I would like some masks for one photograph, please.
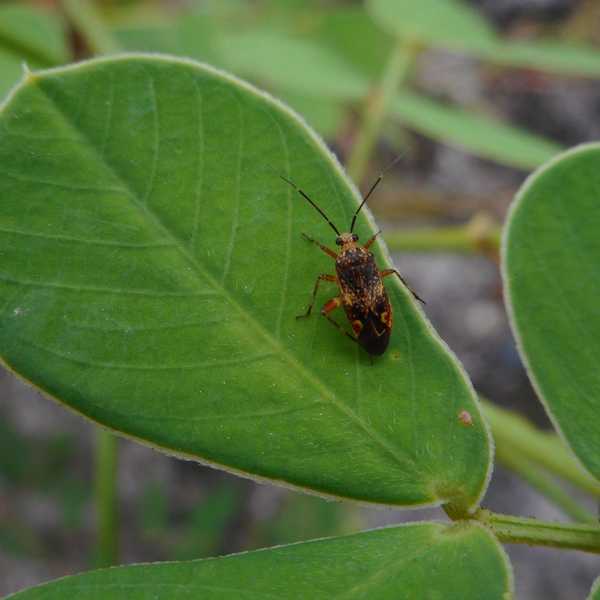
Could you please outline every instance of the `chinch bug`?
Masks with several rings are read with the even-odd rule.
[[[362,347],[372,356],[383,355],[388,345],[393,321],[391,305],[382,280],[389,275],[396,274],[417,300],[424,302],[407,284],[396,269],[379,269],[369,248],[381,232],[377,232],[362,246],[358,244],[359,236],[353,232],[358,214],[383,177],[382,173],[372,186],[353,215],[349,233],[341,233],[335,225],[306,193],[285,177],[279,176],[290,185],[318,211],[337,235],[336,244],[341,247],[339,254],[305,234],[302,234],[305,239],[317,245],[322,251],[335,260],[336,275],[320,274],[315,283],[311,301],[305,313],[296,318],[307,318],[311,313],[321,280],[337,283],[340,293],[324,304],[320,313],[343,333]],[[330,316],[331,312],[340,306],[344,308],[347,317],[352,327],[353,334],[348,332]]]

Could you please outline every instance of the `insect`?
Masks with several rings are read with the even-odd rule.
[[[408,285],[396,269],[388,269],[380,270],[372,253],[369,249],[381,231],[377,232],[362,246],[358,243],[359,237],[353,231],[358,215],[368,199],[383,178],[382,173],[372,186],[353,215],[349,233],[341,233],[325,213],[306,193],[287,178],[279,176],[314,207],[336,233],[336,243],[341,250],[337,253],[306,234],[302,234],[306,240],[317,245],[322,251],[335,260],[336,275],[320,274],[315,283],[311,301],[305,313],[296,318],[310,317],[321,281],[336,283],[340,293],[324,304],[320,313],[345,335],[357,343],[372,356],[382,355],[388,346],[393,322],[392,308],[383,281],[385,277],[395,274],[410,291],[417,300],[424,302]],[[352,334],[345,330],[329,313],[342,306],[352,327]]]

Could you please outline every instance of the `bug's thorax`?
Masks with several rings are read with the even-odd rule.
[[[341,248],[336,261],[336,265],[339,267],[348,267],[357,266],[365,262],[372,256],[369,251],[357,243],[357,236],[350,233],[343,233],[338,238],[338,244]]]

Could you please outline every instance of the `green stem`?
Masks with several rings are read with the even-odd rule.
[[[499,540],[505,543],[521,543],[533,545],[579,550],[594,553],[600,553],[600,525],[569,524],[538,521],[538,520],[494,513],[488,510],[480,509],[473,518],[487,526],[497,536]]]
[[[600,483],[583,470],[573,456],[557,435],[540,431],[519,415],[513,412],[500,408],[496,405],[482,399],[481,401],[485,416],[491,427],[497,448],[510,448],[512,453],[536,465],[541,466],[548,471],[563,478],[579,488],[600,498]]]
[[[347,170],[351,178],[358,183],[362,180],[375,145],[380,135],[392,99],[400,86],[407,78],[417,53],[417,47],[404,41],[398,40],[390,56],[382,77],[379,87],[367,102],[364,110],[362,124],[348,162]]]
[[[596,523],[596,518],[578,503],[559,485],[532,463],[522,457],[520,453],[511,446],[505,445],[500,445],[495,448],[498,462],[517,473],[534,488],[549,500],[562,509],[564,513],[576,521],[584,523]]]
[[[393,230],[384,232],[385,241],[391,251],[436,252],[446,251],[462,253],[469,253],[480,252],[484,250],[498,250],[500,245],[501,229],[490,218],[483,214],[478,214],[466,225],[443,227],[415,229],[411,230]]]
[[[95,474],[97,527],[98,537],[96,557],[96,566],[101,567],[115,565],[118,561],[118,528],[117,487],[116,483],[118,454],[118,440],[113,434],[104,429],[98,429],[97,438]]]
[[[88,48],[92,54],[112,54],[120,51],[121,47],[106,27],[92,0],[60,0],[63,11],[73,28],[83,37]]]

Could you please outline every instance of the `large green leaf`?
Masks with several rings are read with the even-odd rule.
[[[67,50],[62,22],[50,12],[31,8],[15,2],[0,5],[0,99],[17,82],[23,70],[24,61],[31,67],[43,67],[62,63],[68,60]]]
[[[12,369],[77,411],[116,430],[172,452],[248,474],[278,480],[334,496],[388,504],[457,503],[462,509],[475,506],[484,490],[490,465],[490,444],[472,388],[456,360],[441,343],[405,288],[394,278],[387,279],[396,321],[389,352],[372,364],[366,353],[318,316],[299,321],[294,317],[305,309],[317,274],[334,271],[332,260],[300,237],[305,231],[331,244],[335,236],[318,214],[278,176],[283,173],[303,186],[341,228],[346,228],[359,200],[331,154],[303,123],[280,104],[243,83],[190,61],[139,55],[127,55],[29,76],[16,90],[0,114],[0,304],[3,308],[0,332],[0,353]],[[357,229],[364,240],[376,230],[363,212]],[[381,243],[374,246],[381,265],[390,264]],[[329,284],[319,294],[319,304],[336,293]],[[472,424],[466,427],[461,412],[471,413]]]
[[[391,108],[392,113],[401,119],[402,124],[419,132],[460,147],[477,155],[495,160],[505,164],[527,169],[537,167],[561,151],[561,146],[542,138],[506,124],[466,110],[441,104],[421,95],[403,91],[394,101]]]
[[[74,597],[78,600],[175,600],[192,597],[207,600],[245,599],[328,600],[335,598],[351,600],[429,600],[481,600],[506,600],[512,596],[512,575],[509,563],[501,547],[491,534],[480,526],[466,524],[449,526],[431,523],[421,523],[366,532],[344,537],[319,540],[220,558],[187,562],[129,566],[91,572],[63,579],[18,593],[9,598],[16,600],[57,600]]]
[[[512,316],[512,325],[531,377],[551,417],[581,461],[596,478],[600,478],[600,301],[600,145],[592,144],[577,148],[564,154],[532,175],[519,192],[511,211],[503,244],[503,261],[507,300]]]
[[[592,46],[556,41],[542,40],[538,42],[516,42],[506,41],[499,37],[481,16],[463,0],[368,0],[368,6],[373,17],[383,29],[408,41],[420,43],[430,47],[466,52],[497,64],[533,68],[554,73],[571,75],[600,76],[600,50]]]

